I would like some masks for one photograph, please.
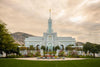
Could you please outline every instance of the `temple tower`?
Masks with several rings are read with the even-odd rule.
[[[53,31],[52,28],[52,24],[51,13],[51,8],[49,11],[49,15],[48,24],[48,28],[47,32],[50,33],[54,32]]]

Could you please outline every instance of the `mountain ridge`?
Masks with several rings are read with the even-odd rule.
[[[37,37],[34,35],[29,34],[22,32],[14,32],[16,33],[11,33],[11,35],[15,41],[17,43],[21,45],[22,45],[26,44],[24,42],[25,38],[32,37]]]
[[[15,41],[17,43],[21,45],[24,45],[25,44],[24,40],[26,39],[24,38],[33,37],[37,37],[37,36],[29,34],[22,32],[14,32],[16,33],[11,33],[11,35]],[[82,46],[84,43],[82,42],[76,42],[76,45]]]

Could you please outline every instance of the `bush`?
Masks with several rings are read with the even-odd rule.
[[[18,56],[20,55],[10,55],[6,57],[9,58],[21,58],[25,56],[22,55]]]
[[[73,58],[93,58],[93,56],[89,56],[77,55],[73,55],[75,56],[71,55],[67,55],[66,57]]]
[[[58,56],[55,56],[56,59]]]
[[[73,56],[71,57],[74,57],[79,58],[78,53],[73,51],[71,55]]]
[[[36,57],[41,56],[39,51],[38,51],[35,53]]]
[[[53,54],[51,53],[53,52],[49,52],[49,55]]]
[[[80,58],[93,58],[93,56],[86,55],[88,56],[79,55]]]
[[[59,57],[65,56],[64,55],[64,51],[60,51],[59,53]]]
[[[28,57],[32,57],[35,56],[31,53],[29,53],[25,56]]]

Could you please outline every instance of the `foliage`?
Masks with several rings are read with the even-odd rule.
[[[65,48],[67,50],[71,50],[72,51],[73,50],[72,45],[71,47],[70,45]]]
[[[91,56],[87,55],[86,56],[82,55],[73,55],[75,56],[71,55],[66,55],[67,58],[93,58],[92,54]]]
[[[69,44],[68,46],[75,46],[73,44]]]
[[[99,53],[100,51],[100,46],[97,44],[95,44],[87,42],[83,47],[83,49],[85,52],[86,54],[88,50],[89,52],[93,53],[94,59],[95,57],[95,53]]]
[[[79,58],[93,58],[92,54],[91,56],[87,55],[86,56],[82,55],[81,55],[79,55]]]
[[[84,48],[76,47],[75,46],[75,50],[80,51],[84,50],[82,49]]]
[[[37,57],[40,56],[40,52],[38,50],[35,54]]]
[[[72,57],[78,57],[78,53],[76,51],[72,51],[72,55],[71,53]]]
[[[11,55],[7,56],[7,58],[22,58],[24,56],[22,55]]]
[[[30,50],[34,50],[36,49],[32,46],[34,45],[30,45],[30,49],[29,47]]]
[[[11,53],[15,53],[20,54],[17,52],[19,52],[18,48],[18,44],[14,43],[15,42],[14,39],[13,39],[8,31],[8,29],[6,29],[6,24],[4,24],[1,20],[0,23],[0,52],[2,55],[3,50],[6,54],[7,55]]]
[[[98,45],[94,44],[91,46],[90,52],[93,53],[93,57],[95,58],[95,53],[99,53],[99,51],[97,47],[96,46]]]
[[[59,53],[59,57],[63,57],[64,55],[64,51],[60,51]]]
[[[95,47],[97,48],[100,53],[100,44],[97,44]]]
[[[92,43],[88,42],[85,44],[84,43],[83,50],[86,54],[88,51],[90,51],[91,47],[92,47]]]
[[[55,56],[56,52],[57,51],[53,51],[53,55]]]
[[[38,46],[40,45],[37,45],[36,48],[37,52],[39,49],[39,47]]]
[[[56,45],[55,50],[60,49],[60,48],[61,47],[57,46]]]
[[[45,49],[45,46],[41,46],[41,50],[42,48],[45,52],[46,47]]]
[[[49,52],[49,55],[53,54],[51,53],[53,52]]]
[[[45,50],[46,50],[45,46],[41,46],[41,50],[42,48],[44,52],[43,51],[45,57]]]
[[[55,56],[55,59],[59,57],[57,56]]]
[[[28,57],[33,57],[34,56],[33,53],[29,53],[25,56]]]
[[[20,50],[27,50],[27,47],[22,46],[21,48],[20,46]]]
[[[62,45],[62,50],[64,50],[64,46],[62,44],[61,47]]]

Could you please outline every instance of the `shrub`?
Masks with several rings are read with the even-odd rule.
[[[67,55],[66,57],[73,58],[93,58],[93,56],[89,56],[77,55],[73,55],[75,56],[71,55]]]
[[[33,53],[29,53],[25,56],[28,57],[33,57]]]
[[[77,52],[75,52],[73,51],[71,55],[73,56],[71,57],[77,57],[78,58],[79,57]]]
[[[92,54],[91,56],[87,55],[88,56],[79,55],[80,58],[93,58]]]
[[[55,56],[56,59],[58,56]]]
[[[6,57],[9,58],[21,58],[25,56],[22,55],[18,56],[20,55],[10,55]]]
[[[27,50],[27,47],[23,47],[25,46],[21,47],[20,46],[20,50]]]
[[[38,51],[35,53],[36,57],[39,56],[41,56],[39,51]]]
[[[64,51],[60,51],[58,56],[60,57],[64,56]]]

